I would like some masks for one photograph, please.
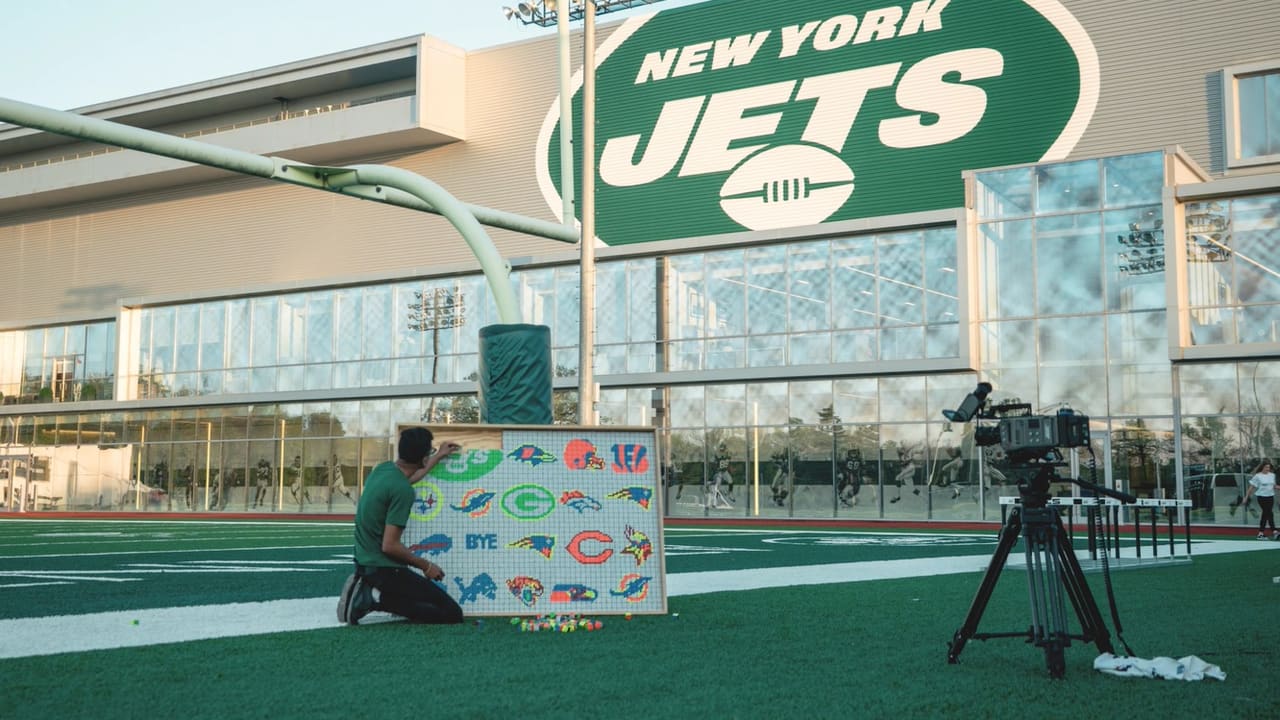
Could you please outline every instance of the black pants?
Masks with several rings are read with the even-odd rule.
[[[406,567],[397,568],[357,566],[357,574],[381,593],[375,609],[401,616],[417,623],[440,624],[456,624],[463,622],[463,613],[457,602],[443,589],[434,582]]]
[[[1259,532],[1263,532],[1269,526],[1274,531],[1276,527],[1273,512],[1275,497],[1269,497],[1257,496],[1257,498],[1261,512]]]

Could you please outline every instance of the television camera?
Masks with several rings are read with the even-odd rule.
[[[1001,445],[1013,466],[1035,471],[1019,485],[1019,503],[1011,507],[1000,533],[997,547],[964,622],[949,644],[948,661],[956,664],[968,640],[1001,637],[1023,637],[1043,650],[1051,678],[1063,678],[1065,671],[1064,649],[1075,639],[1094,643],[1100,652],[1113,652],[1110,636],[1056,508],[1049,506],[1051,481],[1068,480],[1094,495],[1103,495],[1131,503],[1137,498],[1079,478],[1059,478],[1054,468],[1063,465],[1060,448],[1090,447],[1089,418],[1065,408],[1052,415],[1032,415],[1031,405],[1012,401],[994,405],[987,404],[993,385],[983,382],[954,410],[941,411],[950,422],[987,421],[975,428],[974,441],[979,446]],[[1032,618],[1028,630],[1008,633],[977,633],[979,622],[1010,553],[1021,537],[1023,541]],[[1081,631],[1072,635],[1067,625],[1066,600],[1076,611]],[[1118,634],[1119,622],[1112,598],[1112,610]],[[1108,594],[1112,589],[1107,575]]]
[[[998,421],[995,426],[977,426],[975,430],[975,443],[980,446],[1000,445],[1013,462],[1021,464],[1050,455],[1059,448],[1088,447],[1090,440],[1088,417],[1065,408],[1052,415],[1033,415],[1029,404],[1012,401],[991,405],[986,400],[993,386],[983,381],[966,398],[956,410],[942,410],[943,417],[952,422],[968,422],[973,419]]]

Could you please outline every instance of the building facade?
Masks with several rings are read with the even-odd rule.
[[[978,428],[997,421],[950,422],[945,418],[982,380],[1007,413],[1088,415],[1089,443],[1062,449],[1060,471],[1143,496],[1192,499],[1192,523],[1253,524],[1254,516],[1232,504],[1260,460],[1280,455],[1280,15],[1267,0],[1236,0],[1211,14],[1190,3],[1083,0],[862,2],[711,1],[601,25],[595,75],[595,343],[592,354],[600,423],[661,427],[666,514],[682,516],[996,521],[1024,471],[1001,443],[978,443]],[[479,328],[499,322],[485,275],[456,230],[438,215],[282,184],[10,125],[0,125],[0,242],[13,272],[0,304],[0,503],[5,510],[351,512],[366,470],[390,456],[398,422],[475,423]],[[559,90],[554,68],[555,37],[466,52],[426,34],[86,108],[79,113],[268,156],[325,166],[385,164],[425,176],[465,202],[543,220],[562,220]],[[578,423],[579,250],[542,237],[490,227],[526,321],[551,328],[557,422]],[[581,76],[574,90],[576,168],[583,153]],[[1054,492],[1082,492],[1063,480]]]

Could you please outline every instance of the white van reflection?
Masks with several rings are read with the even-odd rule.
[[[1242,498],[1250,476],[1244,473],[1223,472],[1187,476],[1184,481],[1188,497],[1192,504],[1192,510],[1214,511],[1216,509],[1234,515]]]

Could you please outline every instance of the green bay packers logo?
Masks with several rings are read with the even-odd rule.
[[[537,520],[547,516],[555,509],[557,503],[554,494],[546,488],[537,485],[525,484],[514,486],[503,493],[500,502],[500,507],[503,513],[510,518],[521,521],[528,521]]]
[[[1061,159],[1072,149],[1091,120],[1100,88],[1097,53],[1083,28],[1057,0],[910,0],[889,5],[880,0],[811,0],[781,4],[773,0],[715,0],[628,19],[600,48],[597,75],[597,219],[600,238],[611,245],[755,230],[771,230],[885,215],[962,207],[964,170]],[[559,99],[552,101],[540,134],[536,169],[548,206],[559,212]],[[580,117],[581,93],[575,93],[575,115]]]

